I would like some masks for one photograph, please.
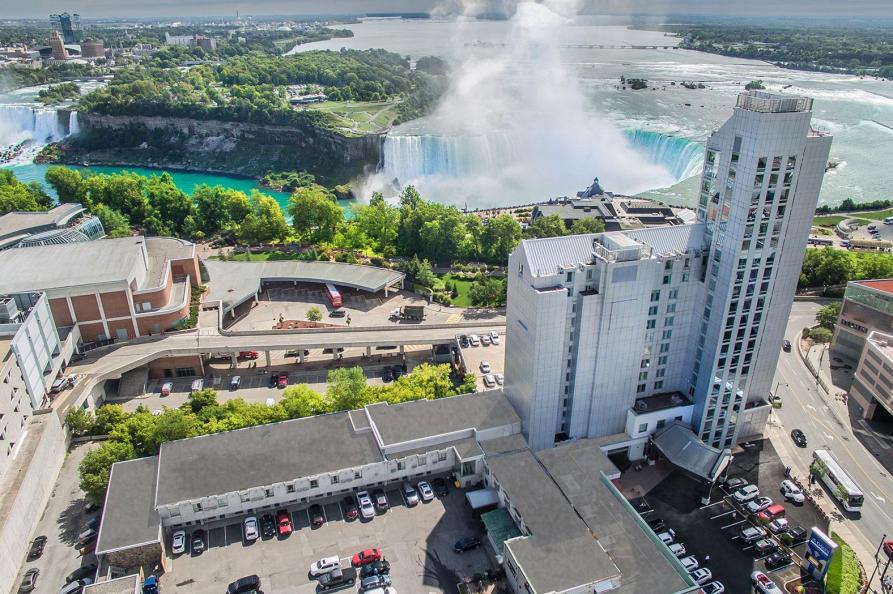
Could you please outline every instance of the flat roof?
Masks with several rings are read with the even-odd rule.
[[[378,403],[366,406],[366,410],[376,428],[384,446],[412,441],[427,437],[452,433],[473,428],[479,430],[520,423],[520,419],[502,392],[497,389],[478,393],[461,395],[433,400],[419,400],[398,404]]]
[[[160,541],[160,521],[155,509],[153,499],[156,478],[157,456],[150,456],[113,464],[105,501],[96,549],[97,554],[105,553]]]
[[[76,203],[64,203],[46,211],[13,211],[0,216],[0,239],[13,234],[30,234],[33,230],[52,225],[59,226],[66,225],[72,218],[87,210],[83,205]]]
[[[371,292],[378,292],[401,281],[405,277],[404,273],[385,268],[336,262],[302,261],[281,261],[251,262],[223,261],[206,259],[202,261],[210,277],[209,290],[203,301],[208,302],[222,302],[224,311],[228,311],[251,298],[260,290],[262,282],[289,281],[316,283],[329,283]]]
[[[621,572],[620,587],[615,592],[629,593],[650,592],[677,592],[691,587],[668,558],[669,552],[664,553],[635,518],[634,513],[600,478],[600,474],[613,475],[618,471],[593,440],[577,440],[537,453],[546,471],[558,485],[569,503],[586,524]]]
[[[874,289],[893,295],[893,279],[881,279],[875,280],[851,281],[854,285],[855,284]]]
[[[403,458],[413,455],[422,454],[437,450],[444,450],[451,447],[455,448],[460,459],[465,460],[483,455],[483,451],[474,436],[450,441],[428,445],[403,451],[395,452],[386,455],[387,459],[391,460]]]
[[[556,484],[548,475],[530,449],[486,459],[491,472],[507,494],[513,506],[523,519],[530,535],[510,540],[505,543],[536,592],[559,592],[591,583],[619,577],[620,571],[570,505]]]
[[[43,290],[122,281],[126,282],[137,265],[141,265],[143,237],[114,238],[68,244],[38,246],[5,250],[0,261],[0,292],[9,293]]]
[[[260,487],[349,468],[362,466],[384,460],[371,431],[358,433],[353,430],[348,413],[343,412],[286,421],[163,443],[159,453],[157,492],[154,503],[159,506]]]

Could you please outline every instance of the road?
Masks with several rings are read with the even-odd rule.
[[[778,393],[783,401],[783,407],[773,413],[788,433],[795,428],[803,430],[807,436],[809,444],[807,448],[798,448],[789,440],[777,445],[799,462],[793,470],[796,475],[805,477],[813,449],[828,449],[863,490],[865,497],[861,518],[851,521],[852,527],[862,535],[868,543],[879,543],[883,534],[893,534],[893,479],[882,466],[854,435],[846,405],[823,392],[818,386],[796,350],[797,341],[803,328],[815,324],[814,316],[820,305],[813,302],[794,302],[785,336],[794,346],[793,352],[781,354],[773,386],[778,385]],[[883,447],[889,449],[885,441],[877,440]],[[860,427],[856,431],[866,431]]]

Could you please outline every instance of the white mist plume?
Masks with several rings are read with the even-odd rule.
[[[606,190],[631,193],[672,184],[675,180],[663,167],[645,162],[643,156],[630,147],[622,132],[615,125],[585,109],[583,92],[560,58],[560,47],[565,31],[582,3],[578,0],[509,1],[468,0],[450,9],[465,16],[499,12],[510,16],[504,47],[465,48],[453,68],[450,87],[433,115],[423,123],[424,136],[414,136],[405,129],[394,131],[386,141],[384,170],[371,181],[379,187],[396,179],[402,185],[415,184],[428,199],[472,206],[490,206],[538,201],[561,195],[572,195],[598,176]]]

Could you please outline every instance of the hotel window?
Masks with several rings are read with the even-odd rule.
[[[266,489],[265,490],[265,496],[266,498],[270,498],[274,496],[274,492],[273,489],[269,488],[268,488]]]
[[[644,384],[638,384],[636,392],[639,393],[644,393],[646,389],[647,386]]]
[[[330,483],[333,484],[338,484],[340,481],[338,476],[336,475],[330,475]]]
[[[286,487],[287,494],[288,493],[295,493],[296,489],[294,484],[288,484]]]
[[[674,300],[678,298],[678,289],[672,289],[669,294],[669,299]]]
[[[443,462],[447,460],[447,453],[444,451],[439,451],[438,454],[438,460],[439,462]]]
[[[310,487],[311,489],[318,488],[319,486],[318,479],[311,479],[310,482]]]
[[[425,455],[418,455],[417,460],[417,465],[420,466],[425,466],[427,463],[427,456]]]
[[[663,388],[663,380],[659,380],[654,383],[654,389],[657,390]]]
[[[218,503],[218,507],[227,507],[228,505],[228,498],[225,496],[221,496],[217,498]]]
[[[653,290],[651,294],[651,302],[655,302],[660,300],[660,290]]]
[[[648,319],[646,322],[646,329],[654,329],[656,325],[656,320],[652,319]]]
[[[360,480],[362,477],[362,472],[357,470],[355,471],[354,472],[354,480]]]
[[[197,513],[197,512],[201,512],[203,509],[202,504],[200,503],[194,503],[193,506],[193,511]]]
[[[651,306],[648,311],[648,315],[651,316],[656,316],[658,312],[658,307],[656,306]]]
[[[240,492],[240,500],[243,504],[244,503],[249,501],[249,496],[248,492]]]
[[[644,372],[640,372],[639,377],[639,381],[646,381],[648,377],[648,372],[646,371],[642,371]]]
[[[641,433],[647,432],[648,427],[648,423],[641,423],[638,428],[638,432]]]

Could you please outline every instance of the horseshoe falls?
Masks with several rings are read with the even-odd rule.
[[[704,148],[701,144],[682,137],[668,135],[646,130],[637,129],[624,131],[625,136],[633,148],[646,155],[650,162],[663,166],[672,174],[678,182],[700,173],[703,165]]]

